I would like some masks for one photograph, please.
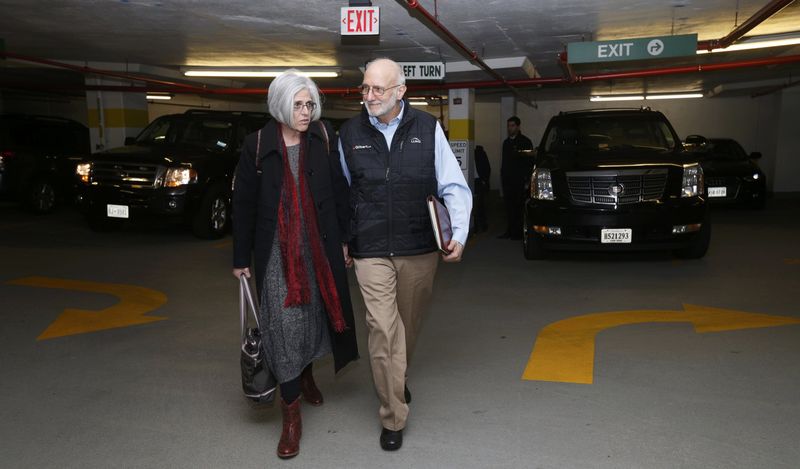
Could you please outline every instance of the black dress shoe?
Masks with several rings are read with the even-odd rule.
[[[402,445],[403,441],[403,430],[394,431],[383,428],[381,433],[380,440],[380,444],[382,449],[388,451],[394,451],[400,449]]]
[[[404,396],[406,404],[409,404],[411,401],[411,394],[406,384],[404,387]]]

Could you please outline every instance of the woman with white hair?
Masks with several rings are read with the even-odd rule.
[[[280,458],[290,458],[298,454],[301,434],[300,395],[311,405],[322,405],[323,398],[313,379],[312,362],[333,351],[336,372],[358,356],[346,270],[351,261],[345,242],[350,238],[349,189],[339,162],[337,137],[330,125],[319,120],[321,114],[319,89],[311,79],[291,70],[275,78],[269,86],[268,103],[272,119],[261,130],[246,137],[235,176],[233,200],[234,277],[255,275],[260,300],[259,313],[262,341],[270,368],[280,384],[283,429],[277,452]]]

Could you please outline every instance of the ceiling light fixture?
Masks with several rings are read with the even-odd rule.
[[[758,49],[794,45],[800,45],[800,32],[791,32],[793,33],[756,36],[746,38],[736,43],[725,48],[713,49],[711,51],[705,50],[697,50],[696,53],[701,54],[727,52]]]
[[[184,75],[188,77],[206,77],[229,78],[274,78],[290,68],[258,68],[230,68],[226,69],[220,68],[198,68],[188,69],[183,71]],[[313,78],[332,78],[339,77],[341,73],[340,70],[331,68],[306,68],[304,69],[295,69],[302,75]]]
[[[644,100],[644,96],[640,95],[628,96],[630,95],[618,95],[614,96],[592,96],[589,100],[593,102],[612,101],[625,101]]]
[[[171,100],[172,96],[168,94],[147,94],[146,97],[147,100]]]
[[[681,94],[674,94],[652,95],[648,95],[644,98],[647,100],[654,100],[677,99],[683,99],[702,98],[705,96],[701,93],[685,93]]]
[[[642,96],[644,95],[623,95],[601,96],[592,96],[589,100],[593,102],[612,101],[627,101],[650,100],[684,99],[697,98],[702,98],[705,96],[701,93],[674,93],[672,94],[659,94]]]

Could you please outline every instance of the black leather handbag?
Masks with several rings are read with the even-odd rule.
[[[240,359],[242,384],[243,391],[246,397],[260,403],[268,403],[274,400],[277,381],[268,366],[263,348],[257,310],[250,288],[248,279],[244,275],[240,275],[240,312],[241,334],[241,355]],[[248,327],[248,310],[252,312],[257,327]]]

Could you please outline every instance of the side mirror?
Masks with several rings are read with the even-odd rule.
[[[760,159],[762,156],[761,152],[752,152],[749,157],[751,159]]]
[[[134,145],[136,141],[136,138],[134,137],[126,137],[124,141],[124,144],[125,146]]]

